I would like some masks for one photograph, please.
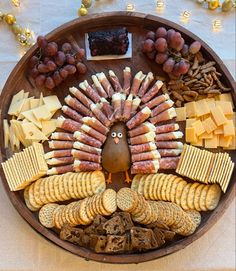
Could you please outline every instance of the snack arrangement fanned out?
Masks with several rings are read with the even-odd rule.
[[[215,211],[231,185],[235,162],[236,136],[236,116],[234,102],[223,73],[218,70],[217,65],[202,49],[199,41],[184,39],[180,32],[160,27],[153,31],[147,31],[142,45],[133,47],[133,57],[129,61],[119,58],[102,62],[103,55],[125,55],[130,44],[128,33],[137,38],[129,27],[88,32],[89,48],[83,49],[81,45],[83,41],[71,36],[53,41],[40,36],[37,41],[38,47],[30,57],[27,68],[27,77],[33,90],[26,88],[13,95],[3,120],[4,146],[7,151],[1,164],[10,193],[16,193],[41,225],[65,242],[102,254],[133,254],[165,248],[196,233],[208,219],[209,213]],[[92,56],[99,56],[102,60],[85,59],[85,50],[90,50]],[[136,63],[136,52],[145,64]],[[157,66],[161,73],[156,72]]]

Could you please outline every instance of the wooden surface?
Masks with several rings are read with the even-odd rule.
[[[62,102],[64,97],[68,94],[68,87],[73,86],[78,86],[79,82],[90,77],[93,74],[100,71],[107,71],[112,68],[120,77],[125,66],[131,66],[133,74],[141,69],[145,73],[151,70],[154,74],[163,75],[160,67],[145,57],[141,52],[141,43],[147,30],[154,30],[160,26],[165,26],[179,30],[187,41],[198,39],[195,35],[175,24],[155,16],[138,13],[117,12],[102,14],[96,14],[75,20],[64,25],[47,35],[49,40],[54,40],[60,43],[70,39],[84,48],[84,33],[91,30],[111,28],[109,26],[126,26],[133,35],[133,55],[132,59],[93,62],[89,61],[85,62],[89,70],[87,74],[83,76],[73,76],[56,89],[56,93]],[[43,227],[38,221],[37,216],[28,210],[24,203],[21,192],[10,192],[1,167],[1,177],[5,188],[10,199],[15,207],[24,219],[33,227],[44,236],[58,245],[76,254],[88,259],[104,262],[117,263],[135,263],[142,262],[158,258],[182,249],[205,233],[221,216],[228,206],[235,195],[235,186],[236,172],[234,171],[231,182],[226,194],[222,196],[219,206],[212,212],[204,212],[201,225],[193,235],[185,238],[179,238],[174,242],[157,250],[147,252],[142,254],[108,255],[97,254],[87,249],[79,247],[59,239],[56,233]],[[39,96],[39,92],[34,86],[27,76],[27,63],[29,58],[38,50],[34,45],[20,61],[11,74],[3,90],[0,103],[1,115],[0,124],[2,128],[2,120],[7,117],[7,113],[12,95],[23,89],[30,91],[30,95]],[[217,69],[224,74],[223,79],[223,83],[233,89],[234,87],[234,81],[230,74],[222,62],[210,48],[201,40],[203,54],[210,60],[214,59],[217,63]],[[3,133],[1,133],[1,162],[6,160],[11,154],[9,151],[4,149]],[[114,188],[119,189],[123,184],[121,175],[117,175],[114,182]],[[233,160],[236,163],[236,156],[235,151],[230,153]],[[53,92],[42,90],[45,96]],[[234,89],[233,95],[234,104],[236,100],[236,93]]]

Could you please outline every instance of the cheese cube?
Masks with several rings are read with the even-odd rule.
[[[225,137],[224,135],[220,135],[219,138],[219,147],[223,147],[225,148],[229,147],[232,142],[232,136],[229,136]]]
[[[62,107],[62,106],[57,96],[55,95],[50,95],[52,96],[43,97],[44,104],[47,106],[49,111],[54,113],[55,112]]]
[[[233,120],[227,120],[227,121],[223,126],[224,135],[225,137],[230,136],[235,136],[235,130],[234,132],[235,128],[233,122]]]
[[[222,101],[227,101],[231,103],[233,109],[234,109],[234,105],[231,93],[224,93],[219,95],[219,100]]]
[[[217,106],[216,107],[211,109],[211,112],[214,120],[217,125],[218,126],[222,125],[227,122],[227,120],[221,108],[222,107]]]
[[[210,133],[214,131],[217,127],[215,123],[212,119],[213,118],[209,117],[202,122],[204,128],[207,133]]]
[[[177,118],[176,116],[176,121],[185,121],[186,119],[186,108],[184,107],[180,107],[175,109],[176,110]]]
[[[186,129],[188,127],[192,127],[192,123],[196,122],[197,119],[195,118],[188,118],[190,119],[186,119]]]
[[[48,136],[56,130],[57,126],[57,121],[56,119],[52,119],[50,120],[42,121],[42,133],[46,136]]]
[[[216,106],[215,101],[215,99],[213,98],[207,98],[206,101],[208,106],[210,110]]]
[[[205,148],[217,148],[218,146],[218,136],[214,136],[213,138],[209,139],[205,139]]]
[[[189,118],[196,117],[197,115],[197,111],[196,102],[189,102],[185,104],[184,107],[186,108],[186,112],[187,118]]]
[[[229,146],[224,148],[224,149],[231,150],[235,150],[236,148],[236,136],[232,137],[232,140]],[[236,133],[236,127],[235,129],[235,135]]]
[[[219,135],[224,134],[223,125],[219,126],[214,130],[214,134],[216,135]]]
[[[231,115],[233,114],[233,110],[231,102],[225,101],[217,101],[215,102],[217,107],[218,105],[222,110],[225,115]]]
[[[52,113],[51,113],[46,105],[41,105],[43,106],[40,106],[36,108],[32,109],[32,111],[35,117],[38,121],[47,120],[51,119],[52,115]]]
[[[23,123],[22,126],[23,131],[25,135],[26,140],[27,139],[36,140],[45,140],[49,139],[32,123]]]
[[[185,129],[186,135],[186,139],[185,137],[186,142],[192,143],[193,142],[197,142],[197,139],[195,127],[188,127]]]
[[[206,100],[207,99],[202,99],[204,100],[199,100],[196,102],[197,114],[198,117],[210,113],[210,109]]]
[[[209,133],[205,132],[199,136],[199,139],[210,139],[214,137],[212,136],[216,136],[212,133]]]
[[[205,130],[201,121],[199,120],[195,121],[197,122],[192,123],[192,127],[194,127],[196,131],[196,135],[199,136],[205,132]]]
[[[203,142],[204,144],[203,139],[198,138],[196,142],[194,142],[190,143],[194,146],[203,147]]]

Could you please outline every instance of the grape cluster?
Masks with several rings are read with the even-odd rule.
[[[180,32],[178,32],[173,29],[168,30],[164,27],[160,27],[155,31],[157,32],[149,31],[146,36],[146,40],[143,43],[142,51],[151,59],[155,60],[156,64],[163,64],[162,68],[164,72],[168,73],[171,78],[173,77],[177,78],[182,75],[187,73],[190,67],[190,64],[188,60],[190,55],[193,55],[199,52],[201,45],[199,41],[195,41],[190,45],[186,44]]]
[[[40,87],[44,86],[50,90],[61,84],[68,76],[77,72],[80,74],[86,74],[87,68],[82,61],[85,55],[85,52],[83,48],[79,48],[75,51],[70,43],[63,43],[60,49],[56,42],[48,42],[46,38],[42,36],[38,36],[37,41],[38,47],[40,48],[37,54],[32,57],[29,62],[30,74],[35,81],[36,86]]]

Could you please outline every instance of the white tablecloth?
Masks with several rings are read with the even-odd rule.
[[[86,261],[65,251],[46,240],[35,232],[20,216],[12,206],[0,182],[0,270],[41,270],[48,271],[55,270],[59,271],[76,270],[97,270],[101,271],[110,270],[162,270],[187,271],[202,270],[235,270],[235,199],[221,219],[205,235],[182,251],[154,261],[136,265],[110,265]],[[90,13],[112,11],[125,10],[127,3],[134,3],[135,11],[149,13],[160,16],[180,24],[184,26],[208,43],[222,59],[235,78],[235,15],[233,11],[227,14],[216,11],[210,11],[202,8],[192,0],[166,0],[164,9],[162,13],[156,11],[155,0],[128,0],[100,0],[94,2],[93,6],[89,11]],[[21,0],[21,8],[13,8],[8,0],[0,0],[0,10],[4,12],[13,12],[16,16],[19,23],[32,29],[37,34],[45,34],[53,29],[66,22],[77,17],[77,9],[80,5],[80,1],[70,0]],[[5,81],[22,54],[23,50],[15,41],[13,35],[5,24],[0,22],[0,90],[4,85]],[[218,32],[212,32],[212,22],[212,21],[219,18],[222,22],[222,29]],[[190,11],[191,15],[188,23],[181,23],[180,14],[184,11]]]

